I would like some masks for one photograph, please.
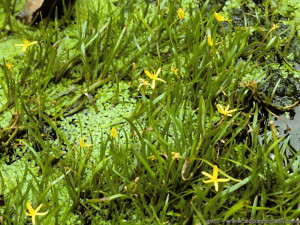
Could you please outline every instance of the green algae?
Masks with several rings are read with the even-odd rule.
[[[0,41],[0,46],[1,56],[2,60],[0,61],[5,60],[3,61],[13,60],[17,55],[21,53],[21,49],[23,48],[17,47],[14,45],[17,44],[23,43],[22,39],[17,37],[8,37],[1,40]]]
[[[115,126],[118,131],[120,132],[118,136],[120,136],[123,129],[128,131],[130,129],[129,125],[125,122],[124,117],[130,117],[137,103],[137,100],[130,97],[131,86],[125,81],[119,82],[119,96],[118,96],[121,100],[119,104],[114,104],[114,98],[115,94],[116,84],[109,83],[101,88],[97,90],[96,96],[97,100],[95,104],[99,111],[97,114],[94,109],[90,104],[86,105],[86,109],[84,109],[75,115],[66,117],[63,121],[60,122],[59,127],[68,133],[69,139],[72,143],[78,143],[81,136],[86,140],[90,140],[90,135],[92,136],[94,141],[93,145],[97,146],[97,142],[103,134],[110,135],[111,126]],[[80,118],[80,122],[82,125],[79,124],[78,118]]]

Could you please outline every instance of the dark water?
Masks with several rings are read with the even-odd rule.
[[[264,93],[269,97],[273,91],[272,104],[283,107],[289,106],[295,104],[296,102],[300,102],[300,83],[299,79],[292,77],[294,76],[289,76],[286,78],[281,77],[280,69],[275,71],[271,71],[272,74],[270,78],[260,87],[260,91]],[[289,145],[296,151],[300,150],[300,103],[294,107],[294,111],[289,113],[289,119],[283,114],[278,116],[284,120],[283,121],[273,116],[273,120],[277,129],[279,133],[278,137],[290,136]],[[287,124],[290,129],[287,128]]]
[[[290,129],[288,132],[287,127],[285,123],[279,119],[275,118],[274,117],[274,122],[279,133],[279,137],[290,135],[290,139],[289,143],[291,147],[293,147],[297,152],[300,148],[300,105],[299,105],[294,108],[295,112],[294,116],[293,114],[289,119],[286,119],[284,115],[281,115],[280,117],[285,120],[288,125]]]

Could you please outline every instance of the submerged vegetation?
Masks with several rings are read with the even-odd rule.
[[[291,220],[299,218],[300,174],[300,153],[289,142],[291,135],[280,135],[275,121],[293,115],[293,109],[298,103],[299,94],[300,56],[299,52],[300,4],[295,0],[262,1],[246,0],[187,0],[169,1],[119,0],[115,1],[103,0],[77,1],[72,9],[64,8],[64,17],[51,19],[46,17],[40,22],[26,26],[14,19],[24,4],[23,0],[1,0],[0,5],[0,167],[0,224],[208,224],[212,221],[225,224],[227,220],[269,220],[276,219]]]

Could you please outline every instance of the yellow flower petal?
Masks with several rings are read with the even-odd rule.
[[[215,182],[213,180],[203,180],[204,183],[208,183]]]
[[[214,181],[214,184],[216,192],[218,192],[218,182],[216,181]]]
[[[212,175],[208,173],[203,171],[202,174],[210,178],[214,177]]]
[[[27,202],[26,205],[28,210],[30,214],[33,214],[34,213],[34,209],[33,208],[29,202]]]
[[[221,178],[216,180],[219,182],[227,182],[231,180],[227,178],[226,178]]]
[[[217,105],[217,110],[222,114],[224,114],[224,110],[225,111],[222,105],[218,104]]]
[[[228,110],[227,113],[231,113],[237,111],[237,109],[232,109],[234,110]]]
[[[229,20],[224,17],[220,14],[215,12],[214,15],[216,19],[220,22],[226,21],[229,22],[233,20]]]
[[[39,215],[40,216],[45,215],[49,212],[47,210],[46,212],[40,213],[35,213],[35,215]]]
[[[154,76],[147,70],[144,71],[149,78],[153,79]]]
[[[43,205],[44,204],[40,204],[36,210],[34,211],[38,212],[40,210]]]
[[[214,165],[213,172],[213,176],[216,180],[217,179],[218,173],[218,169],[217,165]]]
[[[209,35],[207,39],[207,43],[211,46],[213,46],[213,42],[211,36]]]
[[[82,138],[80,138],[80,142],[79,143],[81,148],[91,147],[93,145],[91,144],[87,144],[86,146],[84,139]]]
[[[115,127],[112,127],[111,132],[111,136],[115,139],[117,135],[117,132]]]
[[[85,147],[85,142],[83,138],[80,138],[80,147],[83,148]]]
[[[155,77],[157,77],[161,71],[161,66],[157,71],[155,75]]]
[[[155,80],[153,80],[152,83],[151,87],[154,91],[155,87]]]
[[[178,11],[178,15],[179,19],[183,19],[184,17],[184,10],[181,8],[179,8]]]
[[[160,78],[156,78],[156,80],[166,83],[166,81]]]
[[[27,44],[27,47],[35,44],[39,42],[35,41],[33,42],[31,42]]]

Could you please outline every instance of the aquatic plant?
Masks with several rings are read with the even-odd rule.
[[[278,16],[278,9],[270,0],[259,3],[244,1],[78,1],[75,6],[75,13],[65,18],[45,19],[31,27],[24,26],[13,17],[20,8],[16,1],[4,0],[0,5],[1,34],[0,47],[3,59],[0,63],[0,164],[0,221],[9,224],[23,224],[31,218],[32,223],[55,224],[208,224],[211,218],[222,224],[229,220],[292,219],[299,216],[299,187],[299,154],[289,143],[290,137],[279,133],[274,120],[282,113],[291,113],[297,102],[275,102],[278,88],[290,90],[290,86],[281,87],[283,78],[294,76],[297,70],[297,52],[292,48],[297,42],[297,26],[292,17],[282,18],[283,12]],[[43,202],[49,211],[40,213],[41,205],[34,209],[28,201],[38,203]],[[272,78],[276,80],[273,86],[264,88]]]

